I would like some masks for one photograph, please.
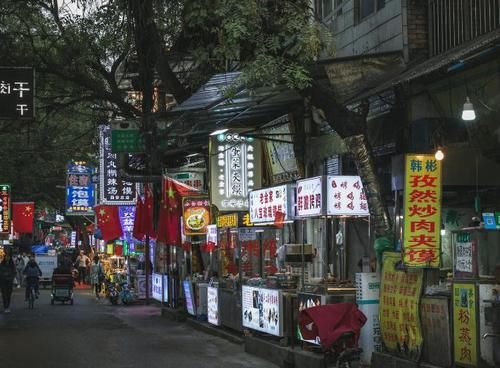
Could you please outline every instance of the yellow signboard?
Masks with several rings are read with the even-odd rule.
[[[394,252],[385,252],[383,256],[383,264],[380,297],[380,304],[379,308],[381,332],[383,341],[388,350],[406,358],[418,360],[421,350],[423,340],[421,330],[419,314],[419,302],[422,289],[423,277],[423,269],[410,269],[405,271],[396,269],[396,265],[401,261],[401,254]]]
[[[478,363],[477,358],[477,346],[478,342],[477,335],[477,323],[476,319],[477,309],[477,295],[475,283],[453,283],[453,296],[454,350],[454,360],[457,366],[476,367]]]
[[[409,266],[418,267],[439,267],[440,263],[441,198],[441,161],[436,160],[434,155],[426,154],[407,154],[405,162],[404,221],[403,247],[404,251],[404,263]]]

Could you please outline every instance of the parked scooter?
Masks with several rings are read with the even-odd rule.
[[[108,279],[106,279],[105,282],[106,291],[106,295],[110,301],[112,305],[116,305],[118,304],[119,296],[119,292],[115,284]]]
[[[119,294],[121,302],[125,305],[127,305],[133,303],[136,299],[136,297],[134,291],[129,287],[128,283],[125,282],[120,284],[120,289]]]

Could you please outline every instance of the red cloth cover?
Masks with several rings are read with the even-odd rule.
[[[367,318],[358,308],[356,304],[350,303],[339,303],[337,304],[329,304],[309,308],[301,311],[299,315],[299,325],[300,331],[304,339],[313,340],[318,336],[320,337],[321,345],[324,349],[330,349],[333,343],[346,332],[354,332],[354,344],[357,345],[361,328],[366,322]]]

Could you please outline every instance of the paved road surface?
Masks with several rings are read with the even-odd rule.
[[[41,290],[41,295],[33,310],[29,310],[24,300],[24,289],[15,289],[10,314],[0,313],[0,368],[74,368],[87,367],[126,368],[139,367],[150,368],[219,367],[230,368],[243,367],[270,368],[276,366],[243,352],[243,347],[193,329],[184,324],[168,321],[160,316],[160,309],[156,306],[111,306],[104,300],[96,301],[88,289],[75,289],[75,305],[50,305],[49,290]]]

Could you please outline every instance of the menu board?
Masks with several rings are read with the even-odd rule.
[[[186,308],[188,313],[192,315],[196,315],[196,309],[193,296],[193,289],[192,284],[190,280],[184,280],[183,283],[183,287],[184,291]]]
[[[292,186],[287,185],[273,187],[259,190],[255,190],[249,193],[249,203],[250,221],[255,224],[260,223],[273,223],[276,218],[276,212],[285,213],[285,221],[292,218],[291,213],[293,206],[293,202],[291,198],[293,194]]]
[[[219,307],[218,292],[218,288],[209,286],[207,289],[207,318],[209,323],[219,326],[221,323],[219,315]]]
[[[401,254],[396,252],[385,252],[383,255],[383,265],[381,281],[380,306],[380,324],[383,342],[388,350],[400,356],[418,361],[423,341],[419,318],[419,304],[423,281],[423,269],[409,269],[406,271],[396,269],[396,265],[401,263]]]
[[[283,336],[281,292],[280,290],[260,288],[248,286],[242,286],[242,326],[277,336]]]
[[[361,180],[359,176],[327,176],[327,215],[351,216],[368,216],[369,212],[367,199]]]
[[[207,227],[211,222],[210,209],[210,203],[208,197],[198,197],[194,198],[183,198],[183,217],[184,235],[201,235],[206,234],[208,230]]]

